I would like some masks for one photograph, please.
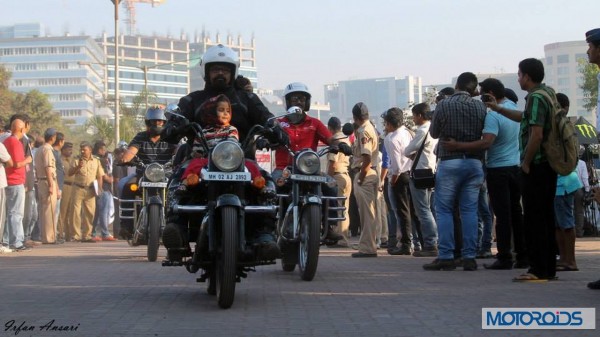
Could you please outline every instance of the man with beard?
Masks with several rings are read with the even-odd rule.
[[[256,95],[242,88],[236,88],[235,83],[240,63],[237,53],[220,43],[208,49],[204,54],[201,61],[201,72],[205,81],[205,86],[203,90],[195,91],[180,99],[178,106],[185,119],[175,117],[168,121],[162,134],[164,140],[175,143],[187,136],[187,140],[193,140],[195,136],[192,129],[188,126],[190,122],[195,122],[206,128],[201,117],[202,112],[201,105],[210,98],[225,94],[231,103],[231,124],[238,129],[239,139],[242,144],[253,125],[266,125],[268,120],[273,116]],[[187,222],[187,217],[168,214],[167,224],[163,233],[163,242],[169,253],[169,260],[181,260],[181,252],[189,240],[183,235]],[[256,223],[256,228],[249,229],[257,239],[255,243],[261,246],[260,253],[265,260],[275,259],[279,254],[279,250],[275,242],[273,234],[275,227],[275,221],[269,218],[253,219],[253,215],[247,215],[247,223]],[[288,145],[288,136],[279,126],[271,127],[272,132],[268,137],[272,144]],[[182,159],[191,151],[191,147],[183,145],[174,159],[174,165],[180,164]],[[254,151],[245,154],[250,158],[254,158]],[[171,179],[178,179],[175,174]]]

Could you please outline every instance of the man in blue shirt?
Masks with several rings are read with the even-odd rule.
[[[517,261],[514,265],[517,268],[526,268],[528,264],[523,232],[523,217],[521,205],[521,195],[519,177],[519,124],[494,111],[490,111],[486,115],[483,132],[482,139],[468,143],[452,141],[442,141],[442,146],[447,149],[471,152],[474,151],[487,150],[486,168],[487,172],[487,184],[493,209],[496,215],[496,223],[497,245],[498,250],[497,259],[492,265],[484,264],[485,269],[513,269],[513,263],[513,256],[511,250],[511,243],[514,239],[514,247]],[[498,79],[488,78],[479,84],[481,89],[483,102],[487,100],[487,95],[493,96],[500,106],[513,110],[517,109],[516,103],[506,98],[504,85]]]

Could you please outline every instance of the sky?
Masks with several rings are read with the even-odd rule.
[[[246,44],[255,36],[260,88],[279,89],[291,82],[303,82],[308,85],[317,101],[323,101],[324,85],[345,80],[384,77],[420,76],[425,84],[444,84],[465,71],[479,73],[516,72],[519,61],[527,57],[544,57],[544,45],[556,42],[584,40],[585,31],[599,27],[600,0],[514,0],[492,1],[458,0],[307,0],[297,1],[275,0],[222,0],[216,1],[194,0],[164,0],[163,4],[153,7],[145,2],[136,5],[137,32],[144,35],[166,35],[179,36],[182,32],[191,36],[204,29],[214,38],[215,34],[241,36]],[[41,22],[49,33],[55,36],[68,32],[72,35],[86,34],[95,37],[106,31],[109,36],[114,34],[114,6],[110,0],[0,0],[0,22],[2,26],[28,22]],[[121,21],[120,31],[125,33],[126,25]],[[121,19],[126,12],[121,9]]]

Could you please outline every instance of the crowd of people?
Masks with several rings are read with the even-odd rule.
[[[0,140],[0,183],[0,253],[7,253],[27,251],[40,244],[61,244],[65,242],[82,242],[113,241],[118,240],[109,232],[114,218],[114,205],[112,195],[113,178],[112,171],[113,160],[103,141],[98,141],[93,145],[86,141],[79,144],[79,155],[73,156],[73,144],[65,140],[65,135],[54,128],[48,128],[41,135],[31,131],[31,120],[27,114],[14,114],[10,119],[7,126],[1,129]]]
[[[479,82],[475,74],[468,72],[460,74],[455,87],[441,89],[433,110],[426,102],[411,107],[413,128],[408,127],[402,110],[394,106],[382,113],[383,133],[378,131],[366,104],[360,101],[352,109],[354,128],[351,157],[331,153],[325,171],[337,181],[337,189],[323,188],[323,193],[346,197],[347,218],[332,229],[329,242],[332,247],[350,247],[350,233],[361,233],[352,258],[378,257],[378,248],[387,248],[388,254],[436,258],[422,267],[429,271],[451,270],[461,267],[468,272],[478,269],[477,258],[496,258],[482,266],[487,269],[528,269],[513,279],[517,282],[542,282],[556,279],[558,271],[577,271],[575,240],[582,221],[581,196],[590,191],[585,163],[581,160],[569,175],[558,175],[549,163],[544,145],[552,128],[553,115],[559,107],[568,112],[569,98],[543,84],[544,67],[541,61],[530,57],[518,63],[518,83],[527,94],[524,112],[517,110],[517,95],[497,79],[489,78]],[[8,129],[1,135],[0,158],[7,170],[0,169],[0,219],[3,253],[31,249],[36,243],[57,244],[67,241],[95,242],[115,240],[109,229],[113,212],[111,191],[117,180],[112,173],[113,159],[102,142],[80,144],[80,154],[73,159],[72,146],[56,129],[49,128],[39,137],[29,136],[30,120],[26,115],[18,114],[11,117]],[[181,147],[177,156],[175,146],[185,135],[191,140],[189,122],[194,121],[210,129],[216,139],[222,133],[243,141],[251,126],[257,124],[265,125],[273,116],[252,91],[251,84],[238,77],[239,59],[230,48],[219,45],[205,52],[201,66],[207,86],[182,98],[178,105],[185,123],[167,119],[161,109],[151,108],[146,115],[146,131],[139,133],[129,145],[116,151],[125,163],[136,156],[145,161],[167,161],[175,155],[175,162],[196,152],[193,146]],[[295,82],[286,86],[285,99],[289,114],[272,129],[272,143],[289,144],[291,149],[316,148],[319,142],[341,146],[351,143],[341,135],[341,121],[333,116],[326,125],[309,115],[311,94],[303,83]],[[167,219],[162,241],[169,252],[168,259],[177,260],[189,253],[188,240],[183,233],[187,219],[175,216]],[[261,218],[254,230],[258,243],[265,244],[265,255],[273,259],[279,254],[274,237],[274,222]],[[600,66],[600,28],[586,33],[589,61]],[[290,160],[288,151],[275,151],[275,181]],[[434,172],[427,187],[415,179],[416,172]],[[495,215],[497,255],[491,251]],[[600,280],[587,285],[593,289],[600,289]],[[122,236],[131,236],[131,226]]]

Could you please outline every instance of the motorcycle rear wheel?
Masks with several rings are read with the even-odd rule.
[[[233,304],[235,293],[237,265],[238,226],[238,213],[236,207],[225,206],[221,208],[221,248],[218,254],[215,273],[216,281],[217,298],[219,307],[225,309],[230,308]]]
[[[318,262],[320,245],[321,211],[319,205],[313,204],[303,206],[300,222],[300,240],[298,252],[298,264],[302,281],[312,281],[316,273]]]
[[[153,262],[157,261],[159,246],[161,222],[161,206],[157,204],[148,204],[148,214],[147,221],[148,219],[147,238],[147,255],[148,261]]]

